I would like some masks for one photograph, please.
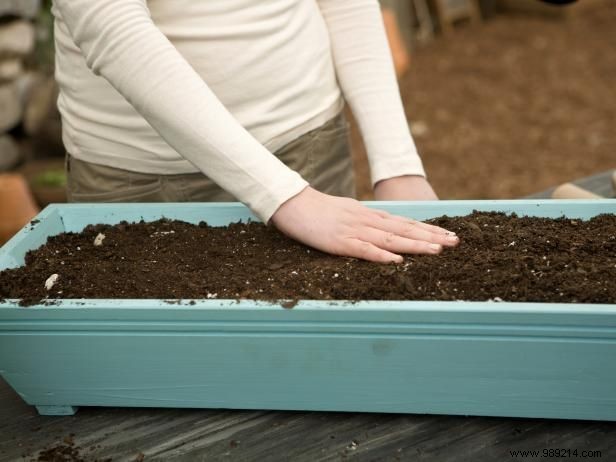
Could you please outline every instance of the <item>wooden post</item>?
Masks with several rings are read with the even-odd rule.
[[[443,34],[447,34],[452,32],[454,23],[461,20],[469,20],[471,23],[476,24],[481,22],[481,14],[478,2],[478,0],[434,0],[439,21]]]

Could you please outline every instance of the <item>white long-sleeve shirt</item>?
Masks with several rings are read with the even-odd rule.
[[[374,183],[387,178],[408,174],[425,174],[407,126],[376,0],[54,0],[56,55],[56,77],[60,86],[59,106],[63,121],[63,139],[69,153],[82,160],[145,173],[171,174],[201,171],[248,206],[266,222],[281,204],[307,187],[306,181],[279,161],[272,152],[337,115],[343,106],[342,93],[351,106],[364,136]]]

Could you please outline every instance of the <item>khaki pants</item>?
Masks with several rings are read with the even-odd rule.
[[[83,161],[74,158],[68,153],[66,162],[67,178],[67,194],[69,202],[192,202],[211,201],[224,202],[236,200],[233,196],[222,189],[201,173],[162,175],[133,172]],[[351,197],[355,196],[352,162],[348,138],[348,125],[343,113],[321,126],[303,135],[277,151],[275,155],[290,168],[296,171],[316,189],[327,194]]]

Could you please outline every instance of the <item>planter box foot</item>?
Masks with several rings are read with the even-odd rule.
[[[67,405],[57,405],[53,406],[47,405],[37,405],[36,408],[39,414],[40,415],[57,416],[70,415],[74,415],[77,411],[79,407]]]

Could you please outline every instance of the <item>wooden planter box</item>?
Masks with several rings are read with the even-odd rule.
[[[0,302],[0,373],[25,401],[47,415],[73,414],[78,406],[124,406],[312,410],[480,415],[607,420],[616,420],[616,305],[467,302],[367,301],[359,303],[302,301],[292,309],[262,302],[225,300],[201,300],[171,304],[162,300],[66,300],[55,306],[18,307],[14,301]],[[48,235],[83,229],[86,224],[170,218],[221,225],[251,217],[249,210],[238,204],[113,204],[105,205],[51,205],[39,215],[40,222],[26,227],[0,250],[0,269],[22,265],[25,252],[44,243]],[[428,203],[372,203],[381,208],[420,219],[444,215],[466,215],[474,210],[514,212],[521,215],[587,218],[602,213],[616,213],[616,200],[588,201],[468,201]]]

